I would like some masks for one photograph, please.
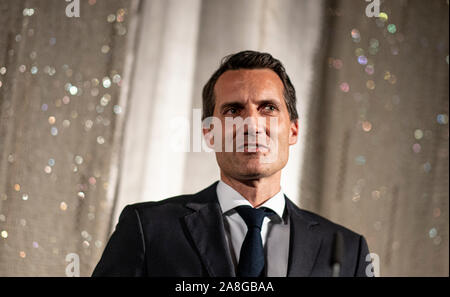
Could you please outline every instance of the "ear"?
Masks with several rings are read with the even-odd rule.
[[[202,130],[204,138],[206,143],[209,148],[214,149],[214,140],[213,129],[211,128],[203,128]]]
[[[298,119],[294,121],[292,121],[290,122],[289,141],[289,145],[293,145],[297,143],[298,135],[298,131],[299,126],[298,123]]]

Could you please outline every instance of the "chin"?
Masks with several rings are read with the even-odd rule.
[[[242,180],[252,180],[256,179],[270,176],[280,170],[278,162],[270,163],[261,163],[260,159],[261,155],[260,153],[254,153],[252,154],[238,155],[233,158],[221,158],[221,155],[216,155],[219,167],[230,176]]]
[[[262,164],[259,163],[255,164],[251,164],[257,162],[251,162],[251,161],[246,164],[240,168],[239,172],[241,176],[251,179],[260,178],[268,176],[271,170]]]

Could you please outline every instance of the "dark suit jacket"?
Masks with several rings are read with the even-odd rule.
[[[94,271],[92,276],[163,276],[186,277],[230,277],[235,276],[234,268],[226,241],[223,218],[216,192],[217,182],[195,195],[184,195],[157,202],[147,202],[126,206],[120,216],[118,224],[107,245],[101,258]],[[369,252],[364,237],[317,215],[299,208],[286,197],[286,209],[290,218],[290,240],[287,276],[332,276],[331,261],[333,236],[337,230],[341,232],[345,246],[340,276],[365,276],[365,270],[368,263],[364,260]]]

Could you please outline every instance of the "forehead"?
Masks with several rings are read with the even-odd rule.
[[[245,99],[249,97],[259,97],[264,96],[279,97],[283,96],[284,85],[278,75],[272,69],[240,69],[238,70],[228,70],[221,75],[216,83],[214,90],[216,99],[226,99],[235,100],[241,97]]]

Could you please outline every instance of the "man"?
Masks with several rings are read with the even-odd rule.
[[[297,142],[298,130],[295,90],[281,62],[266,53],[245,51],[226,57],[205,86],[203,92],[203,117],[205,125],[203,131],[209,145],[214,147],[221,180],[194,195],[184,195],[157,202],[147,202],[127,206],[123,211],[116,227],[94,272],[93,276],[209,276],[213,277],[236,276],[248,277],[277,276],[366,276],[368,248],[364,237],[308,211],[301,210],[284,195],[280,186],[281,171],[288,161],[289,147]],[[226,149],[231,142],[232,150]]]

